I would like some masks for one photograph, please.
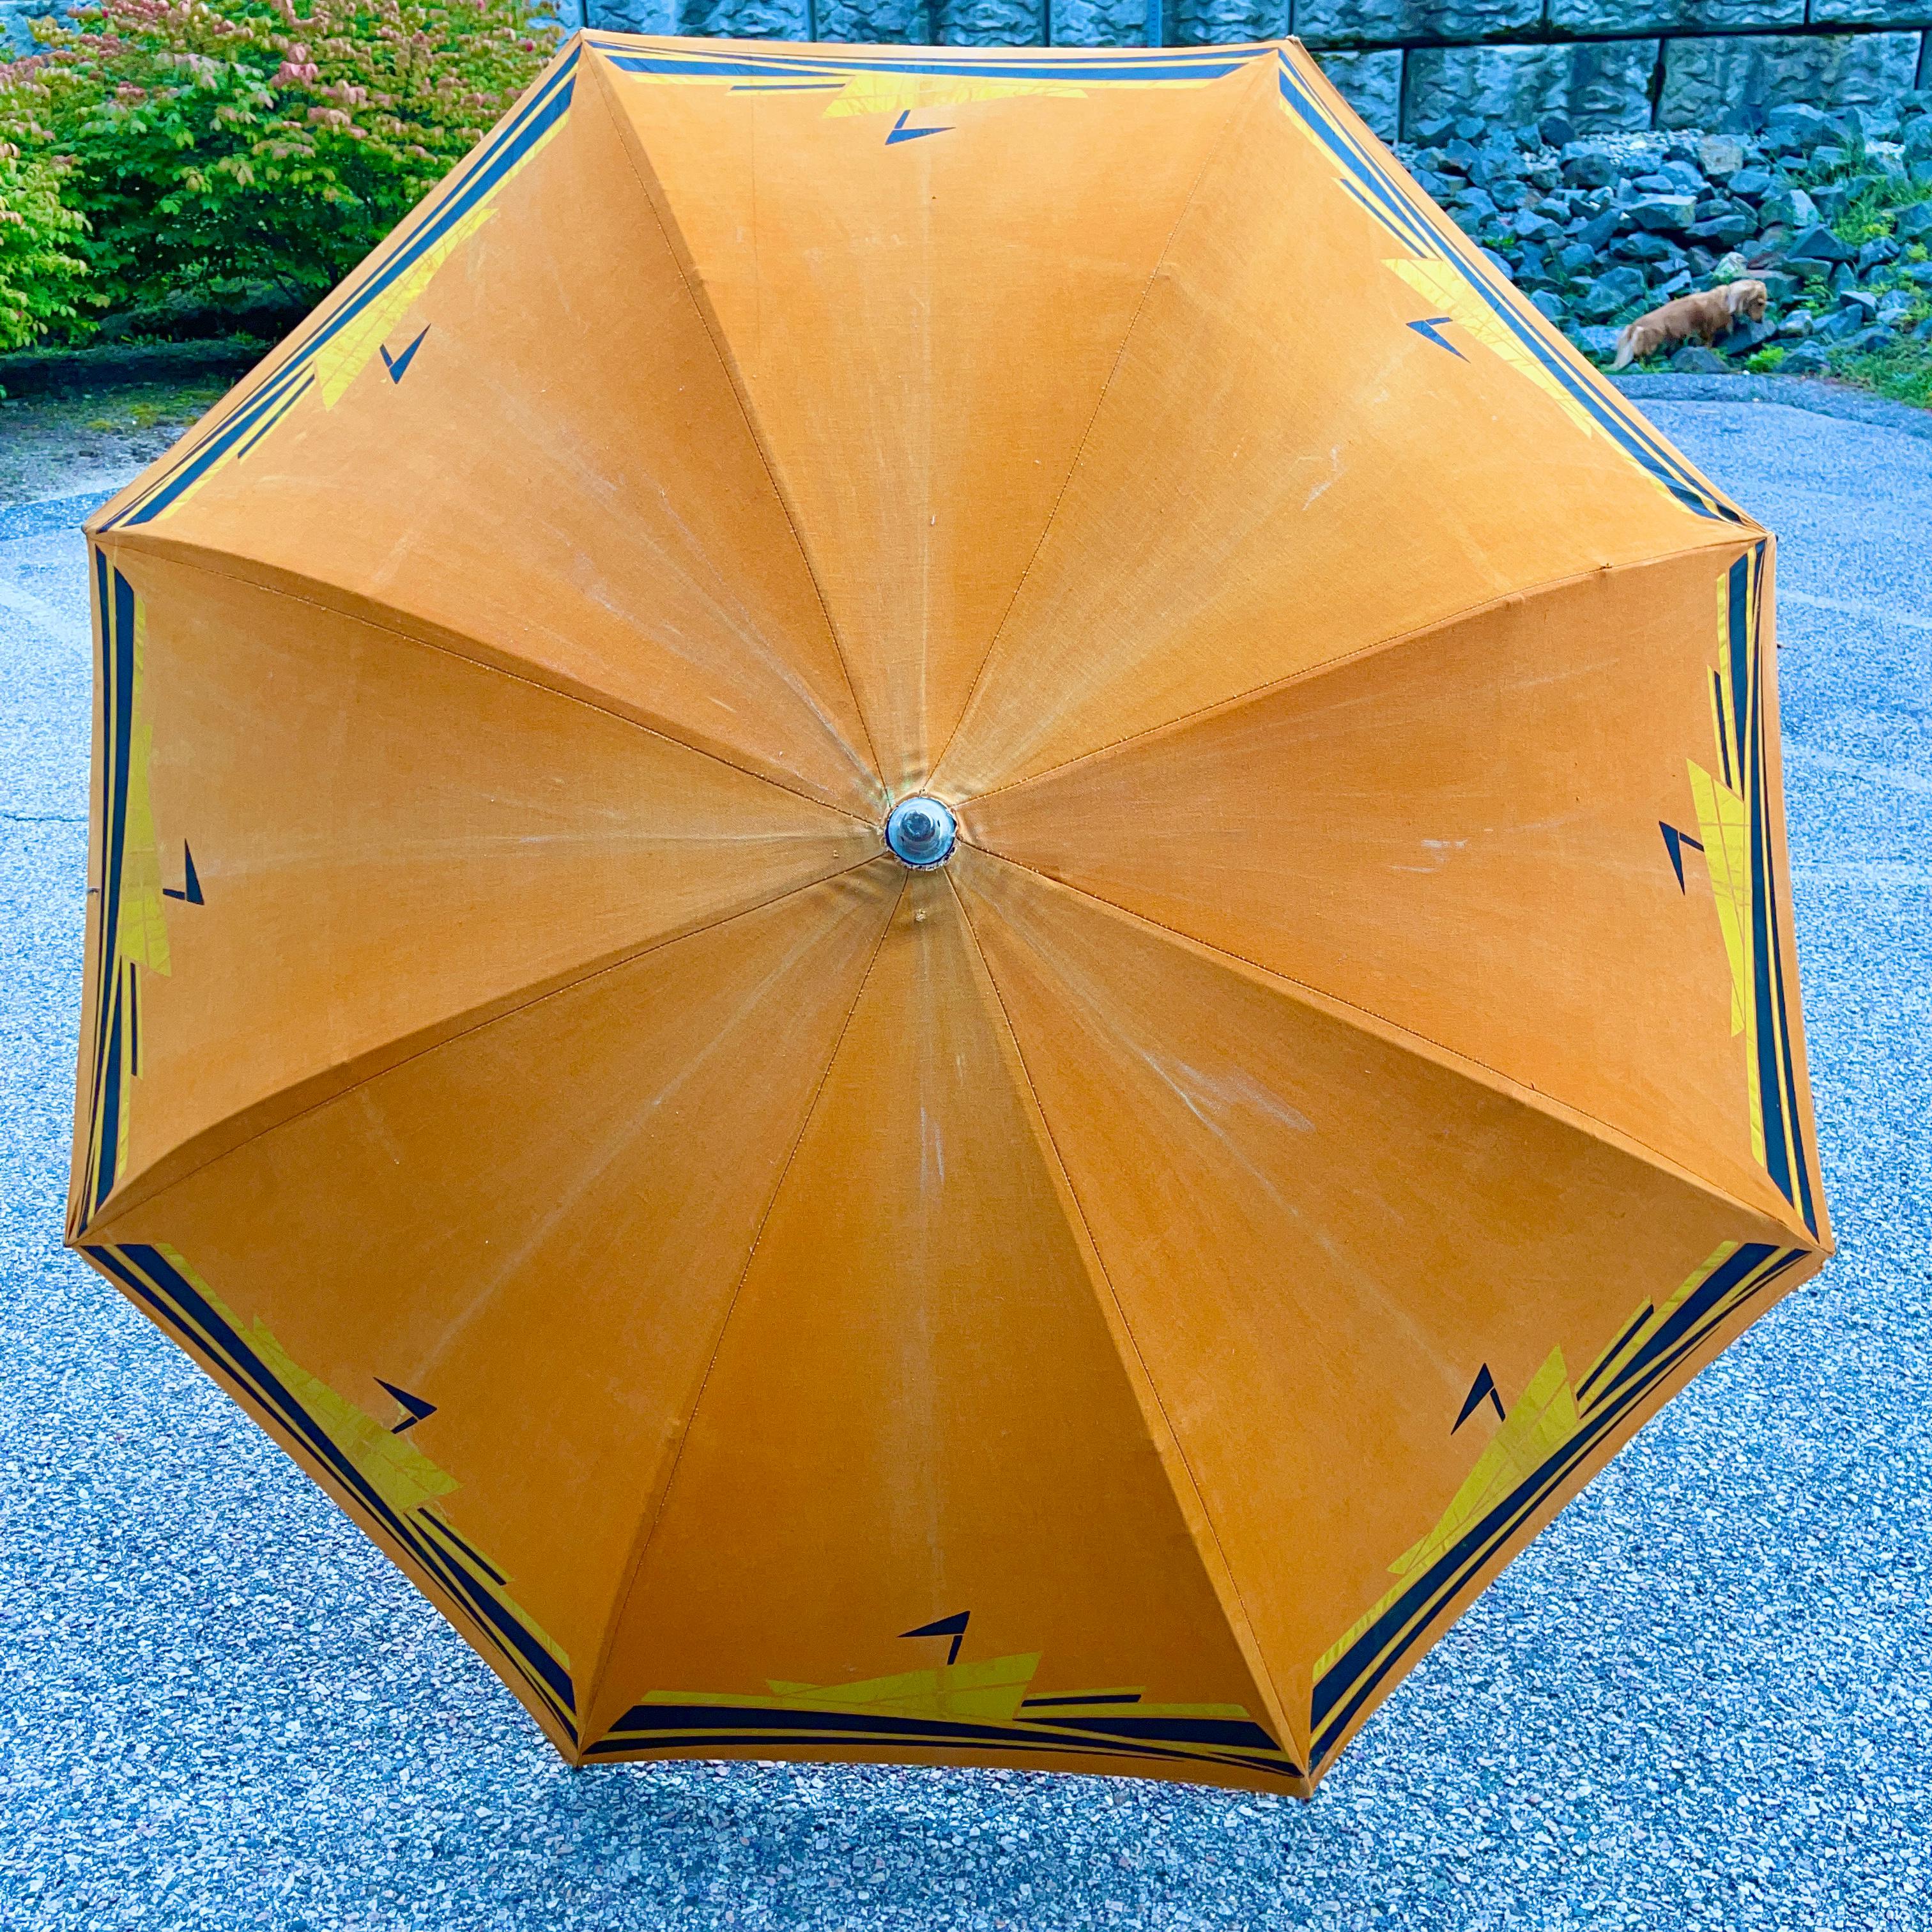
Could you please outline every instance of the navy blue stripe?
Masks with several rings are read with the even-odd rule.
[[[1096,81],[1117,79],[1142,80],[1215,79],[1236,71],[1256,58],[1253,55],[1185,61],[1172,56],[1138,62],[1121,62],[994,63],[970,61],[884,62],[798,61],[782,64],[778,61],[611,53],[605,57],[620,70],[662,76],[738,79],[798,74],[845,75],[879,72],[937,77]]]
[[[118,973],[113,982],[110,1008],[112,1016],[106,1063],[106,1086],[100,1135],[100,1160],[93,1206],[98,1210],[114,1184],[117,1165],[121,1094],[120,1091],[123,1036],[122,1019],[123,982]]]
[[[431,248],[484,196],[566,111],[571,104],[578,53],[574,49],[551,80],[480,150],[472,172],[442,208],[334,309],[262,389],[253,392],[235,406],[209,442],[202,445],[185,469],[167,478],[166,496],[158,502],[152,490],[105,527],[149,520],[232,444],[236,418],[242,411],[254,409],[265,394],[302,373],[320,348]]]
[[[1615,1361],[1620,1352],[1654,1312],[1654,1304],[1646,1304],[1601,1357],[1582,1384],[1577,1386],[1576,1394],[1580,1402],[1599,1376]]]
[[[155,518],[193,486],[265,416],[274,419],[284,402],[306,386],[311,376],[298,364],[292,364],[272,378],[264,388],[240,404],[224,422],[178,470],[103,527],[107,529],[142,524]]]
[[[1069,1729],[1108,1736],[1162,1742],[1196,1744],[1230,1748],[1273,1750],[1274,1741],[1264,1730],[1249,1719],[1186,1718],[1142,1715],[1088,1716],[1042,1716],[1030,1721],[1056,1729]]]
[[[1747,752],[1753,668],[1747,581],[1747,560],[1740,557],[1730,566],[1727,588],[1727,618],[1734,741],[1738,746],[1741,778]]]
[[[1772,976],[1780,1031],[1784,1102],[1784,1140],[1798,1190],[1798,1204],[1808,1229],[1815,1238],[1817,1233],[1816,1209],[1796,1084],[1796,1058],[1783,952],[1773,835],[1776,822],[1771,810],[1769,768],[1767,760],[1762,776],[1764,839],[1761,854],[1754,854],[1764,880],[1772,951]],[[1750,608],[1754,675],[1761,686],[1762,680],[1762,610],[1766,544],[1756,544],[1751,561]]]
[[[1598,1400],[1605,1400],[1672,1348],[1714,1304],[1777,1252],[1769,1244],[1748,1242],[1736,1249],[1660,1325],[1657,1331],[1618,1370]]]
[[[95,1042],[89,1106],[87,1148],[80,1190],[82,1223],[89,1211],[98,1154],[98,1130],[104,1074],[112,949],[108,936],[110,901],[106,887],[112,770],[112,622],[106,557],[98,546],[91,546],[94,572],[95,622],[99,638],[98,682],[100,692],[102,753],[100,775],[99,818],[101,828],[100,873],[94,917],[96,928]]]
[[[1312,1721],[1319,1727],[1312,1754],[1317,1762],[1332,1748],[1358,1709],[1442,1616],[1469,1578],[1497,1552],[1549,1494],[1624,1416],[1700,1343],[1712,1328],[1758,1295],[1800,1258],[1800,1250],[1790,1250],[1702,1330],[1686,1336],[1672,1353],[1655,1361],[1650,1372],[1609,1402],[1551,1458],[1470,1531],[1318,1682],[1312,1702]],[[1418,1618],[1370,1675],[1358,1680],[1347,1673],[1352,1661],[1377,1654],[1388,1636],[1372,1642],[1378,1630],[1390,1633],[1419,1611]],[[1353,1687],[1345,1706],[1336,1712],[1337,1700]]]
[[[1754,668],[1749,777],[1754,995],[1757,1024],[1756,1046],[1759,1091],[1767,1172],[1787,1201],[1795,1201],[1786,1139],[1773,987],[1769,874],[1761,679]]]
[[[1372,158],[1348,141],[1340,129],[1334,127],[1303,86],[1284,54],[1280,58],[1281,92],[1336,158],[1382,205],[1392,221],[1401,225],[1419,254],[1447,260],[1542,365],[1635,461],[1652,474],[1684,506],[1702,515],[1734,521],[1740,519],[1691,484],[1688,472],[1676,467],[1666,445],[1655,442],[1609,406],[1592,387],[1543,340],[1537,332],[1472,268],[1455,240],[1436,227],[1423,210],[1396,189]]]
[[[454,1529],[442,1516],[426,1510],[423,1513],[423,1521],[436,1533],[446,1539],[500,1585],[507,1586],[508,1579],[496,1569],[494,1566]]]
[[[279,422],[309,388],[313,380],[312,371],[290,391],[234,453],[238,462]]]
[[[1308,92],[1284,54],[1278,62],[1281,94],[1336,160],[1384,210],[1390,222],[1420,255],[1432,255],[1437,253],[1420,212],[1334,125]]]
[[[118,1251],[100,1246],[85,1251],[144,1302],[158,1310],[200,1354],[247,1388],[296,1435],[362,1507],[435,1575],[460,1578],[470,1588],[458,1592],[458,1601],[514,1664],[527,1664],[547,1690],[574,1712],[574,1690],[567,1672],[505,1610],[392,1509],[243,1340],[158,1250],[144,1244],[128,1244]],[[479,1616],[470,1604],[480,1597],[489,1606]],[[147,1274],[154,1287],[141,1280],[135,1268]],[[183,1310],[193,1317],[193,1326],[182,1316]]]
[[[797,1732],[764,1734],[748,1731],[632,1737],[612,1734],[585,1748],[588,1756],[616,1756],[629,1752],[660,1752],[670,1750],[716,1750],[721,1748],[849,1746],[888,1748],[896,1744],[925,1748],[944,1748],[955,1741],[890,1737],[855,1738],[839,1735],[819,1738]],[[1016,1736],[994,1747],[1009,1753],[1088,1756],[1125,1756],[1196,1766],[1210,1765],[1249,1769],[1272,1776],[1292,1778],[1300,1776],[1299,1768],[1286,1760],[1262,1760],[1235,1754],[1185,1752],[1126,1743],[1085,1744],[1072,1738],[1037,1742]]]
[[[106,637],[111,638],[110,695],[112,706],[108,769],[107,808],[104,814],[106,861],[104,871],[104,952],[100,968],[103,1021],[100,1131],[92,1205],[98,1210],[114,1184],[118,1161],[121,1003],[118,951],[119,904],[124,870],[132,716],[135,620],[133,588],[118,571],[113,572]]]
[[[1052,1725],[1052,1735],[1043,1739],[1041,1730],[854,1712],[774,1709],[768,1707],[656,1704],[634,1706],[614,1724],[605,1745],[620,1732],[648,1734],[668,1731],[700,1736],[755,1729],[776,1735],[819,1733],[852,1742],[880,1738],[904,1743],[988,1745],[1022,1744],[1054,1750],[1083,1742],[1107,1749],[1141,1749],[1162,1742],[1183,1744],[1197,1742],[1186,1734],[1189,1720],[1171,1720],[1173,1730],[1116,1736],[1098,1723],[1063,1720]],[[1226,1740],[1230,1746],[1273,1751],[1273,1741],[1257,1724],[1201,1720],[1222,1724],[1238,1735]],[[1069,1726],[1063,1744],[1059,1727]]]

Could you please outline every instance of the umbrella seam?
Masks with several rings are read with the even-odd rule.
[[[1211,168],[1228,147],[1246,103],[1246,94],[1237,94],[1224,125],[1202,162],[1144,283],[1114,359],[1035,543],[991,638],[939,754],[928,768],[928,783],[937,777],[963,728],[1025,585],[1052,530],[1105,404],[1112,390],[1150,295]],[[1247,71],[1272,78],[1273,69],[1264,62],[1256,58]]]
[[[240,1153],[257,1141],[284,1129],[425,1057],[508,1020],[668,948],[776,906],[790,898],[861,871],[887,855],[880,853],[784,890],[770,897],[656,940],[524,999],[485,1018],[477,1020],[359,1077],[280,1119],[267,1123],[232,1145],[207,1157],[148,1192],[107,1201],[115,1212],[104,1220],[85,1219],[69,1238],[68,1246],[86,1240],[100,1241],[124,1214],[160,1199],[210,1168]],[[224,1124],[217,1120],[201,1132],[211,1133]],[[320,1078],[334,1070],[325,1068],[310,1078]]]
[[[1576,1122],[1586,1123],[1628,1144],[1617,1150],[1636,1150],[1659,1170],[1694,1186],[1733,1211],[1756,1216],[1798,1237],[1814,1250],[1823,1252],[1822,1244],[1802,1223],[1793,1231],[1770,1210],[1739,1199],[1724,1186],[1627,1130],[1558,1096],[1526,1083],[1481,1060],[1373,1010],[1279,971],[1226,947],[1214,945],[1167,923],[966,839],[974,851],[1168,935],[1170,938],[1264,976],[1267,980],[1346,1012],[1330,1016],[1352,1026],[1346,1015],[1354,1012],[1432,1049],[1446,1061],[1460,1063],[1445,1070],[1474,1070],[1489,1076],[1492,1090],[1573,1130],[1588,1132]],[[1576,1117],[1575,1121],[1562,1120],[1554,1108]]]
[[[1187,1453],[1175,1428],[1114,1284],[1029,1067],[1016,1028],[957,882],[948,874],[947,881],[994,998],[1028,1094],[1106,1290],[1176,1456],[1185,1472],[1222,1568],[1227,1577],[1266,1684],[1265,1691],[1276,1708],[1290,1742],[1294,1742],[1290,1708],[1276,1680],[1273,1664],[1263,1651],[1237,1575]]]
[[[654,1509],[639,1528],[620,1597],[600,1640],[592,1667],[584,1682],[580,1721],[587,1745],[592,1740],[590,1718],[652,1543],[666,1510],[691,1436],[736,1310],[772,1214],[824,1094],[906,893],[910,876],[908,872],[888,910],[852,1003],[842,1022],[761,1215],[724,1312],[718,1323],[710,1353],[686,1416]]]
[[[608,74],[601,58],[596,66],[602,100],[684,290],[729,387],[810,581],[865,741],[873,778],[884,789],[881,761],[836,624],[794,508],[778,477],[739,374],[705,301],[700,297],[640,160],[645,154],[641,136],[614,106]]]
[[[1762,536],[1740,542],[1734,533],[1727,533],[1706,543],[1690,544],[1657,555],[1577,570],[1484,599],[1423,624],[1404,629],[1168,719],[1123,735],[1042,770],[974,794],[965,804],[979,804],[1059,776],[1165,733],[1178,733],[1286,690],[1452,628],[1492,612],[1591,580],[1682,561],[1713,550],[1748,553]]]
[[[193,570],[326,613],[496,676],[576,704],[794,797],[803,803],[838,814],[860,825],[872,826],[875,821],[848,806],[808,794],[766,772],[760,771],[601,702],[592,697],[419,634],[396,624],[349,610],[322,596],[292,590],[244,572],[220,568],[213,560],[217,554],[178,537],[151,537],[141,534],[144,526],[108,530],[94,540],[105,550],[110,542],[183,568]],[[328,587],[304,576],[302,580],[320,592]],[[400,620],[405,614],[386,604],[380,607]]]

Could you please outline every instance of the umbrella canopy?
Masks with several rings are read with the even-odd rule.
[[[1768,539],[1603,384],[1396,167],[1294,45],[1142,52],[773,47],[590,34],[292,339],[89,525],[100,653],[88,950],[69,1239],[215,1376],[451,1618],[570,1759],[787,1755],[1088,1769],[1303,1792],[1463,1606],[1651,1414],[1829,1250],[1807,1093],[1782,835]]]

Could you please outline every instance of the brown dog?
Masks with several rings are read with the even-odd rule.
[[[1681,296],[1627,324],[1618,335],[1613,369],[1618,370],[1668,344],[1696,339],[1707,345],[1731,331],[1741,314],[1754,322],[1762,320],[1768,298],[1767,286],[1760,280],[1744,278],[1720,287]]]

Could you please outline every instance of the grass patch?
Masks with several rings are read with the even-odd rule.
[[[1923,408],[1932,408],[1932,345],[1905,341],[1886,350],[1862,353],[1846,350],[1834,350],[1828,358],[1832,374],[1848,384],[1888,398]]]

